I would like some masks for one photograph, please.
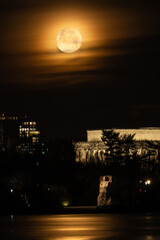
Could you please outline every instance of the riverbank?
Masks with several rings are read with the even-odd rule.
[[[55,207],[52,206],[48,207],[40,207],[32,208],[32,207],[24,209],[1,209],[0,212],[1,215],[24,214],[94,214],[107,213],[111,213],[129,214],[139,213],[146,214],[156,214],[160,215],[160,206],[149,207],[143,206],[108,206],[104,207],[90,206],[77,206],[59,207]]]

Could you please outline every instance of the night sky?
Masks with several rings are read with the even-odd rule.
[[[49,138],[83,138],[87,129],[118,128],[131,128],[153,126],[160,127],[160,91],[159,87],[160,75],[160,4],[155,1],[125,0],[91,0],[72,1],[62,0],[55,1],[47,0],[0,0],[0,12],[1,16],[0,29],[0,112],[9,114],[30,115],[38,122],[42,133]],[[77,52],[68,54],[60,52],[57,48],[56,43],[57,34],[65,27],[75,27],[81,32],[83,40],[82,47]]]

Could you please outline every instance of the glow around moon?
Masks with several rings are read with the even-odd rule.
[[[82,37],[80,33],[77,29],[71,28],[66,28],[64,29],[58,34],[57,39],[57,47],[63,52],[68,53],[72,53],[76,51],[81,47],[82,41]]]

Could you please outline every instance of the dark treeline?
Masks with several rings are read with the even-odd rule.
[[[93,164],[85,165],[75,163],[75,157],[74,146],[71,141],[63,140],[56,140],[49,143],[48,146],[49,151],[44,156],[39,152],[33,154],[16,152],[0,152],[0,211],[3,212],[23,210],[30,211],[41,211],[45,210],[50,211],[63,206],[74,205],[96,205],[100,172],[97,167],[98,166]]]
[[[160,142],[156,141],[143,141],[139,142],[134,140],[134,135],[120,135],[120,133],[116,132],[112,129],[110,130],[103,130],[102,139],[106,147],[105,153],[106,159],[105,165],[106,171],[109,174],[113,176],[113,181],[111,190],[112,204],[115,205],[134,205],[145,206],[150,208],[154,208],[155,206],[159,206],[160,200]]]

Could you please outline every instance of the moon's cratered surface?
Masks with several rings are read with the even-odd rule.
[[[57,47],[63,52],[67,53],[71,53],[76,51],[81,47],[82,41],[82,37],[80,33],[77,29],[73,28],[67,28],[63,29],[58,35],[57,38]]]

